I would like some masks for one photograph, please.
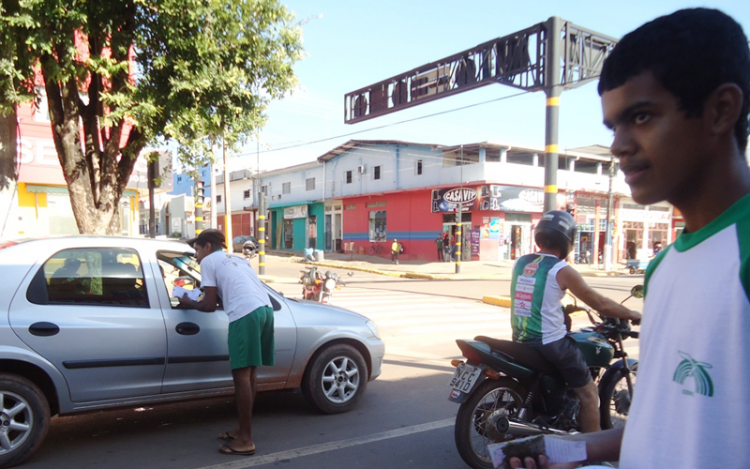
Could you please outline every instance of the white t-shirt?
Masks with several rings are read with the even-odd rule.
[[[230,322],[235,321],[263,306],[271,306],[269,296],[260,280],[249,264],[246,259],[219,250],[203,258],[200,264],[202,278],[201,287],[217,287],[219,297],[222,299],[224,310],[228,316]]]
[[[646,274],[646,295],[640,339],[640,359],[633,401],[622,444],[620,469],[668,468],[691,469],[750,467],[750,374],[747,361],[750,354],[750,195],[747,195],[704,228],[693,233],[684,233],[652,262]]]

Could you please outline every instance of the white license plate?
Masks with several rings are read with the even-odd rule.
[[[454,373],[454,375],[449,384],[454,389],[465,393],[469,392],[480,377],[482,373],[481,369],[461,362],[457,367]]]

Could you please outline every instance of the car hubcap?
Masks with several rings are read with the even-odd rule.
[[[330,361],[324,370],[322,382],[323,386],[323,390],[327,398],[334,403],[343,403],[351,399],[356,393],[360,381],[359,370],[355,362],[346,357],[339,357]]]
[[[27,401],[20,396],[14,393],[0,391],[0,455],[12,451],[25,442],[29,436],[31,431],[31,423],[33,419],[31,408]]]

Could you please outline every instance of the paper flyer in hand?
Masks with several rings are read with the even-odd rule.
[[[198,301],[199,298],[202,292],[198,289],[186,289],[182,287],[176,286],[173,288],[172,295],[173,297],[182,298],[186,293],[188,296],[188,298],[194,301]]]
[[[513,457],[518,457],[522,460],[527,456],[536,457],[543,454],[549,458],[550,463],[562,463],[584,461],[587,456],[585,442],[567,439],[550,435],[539,435],[513,440],[505,443],[489,444],[488,447],[494,468],[503,467],[504,462]]]

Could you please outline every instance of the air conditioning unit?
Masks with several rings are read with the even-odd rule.
[[[358,173],[360,174],[364,174],[366,171],[366,166],[364,165],[359,165],[358,168]]]

